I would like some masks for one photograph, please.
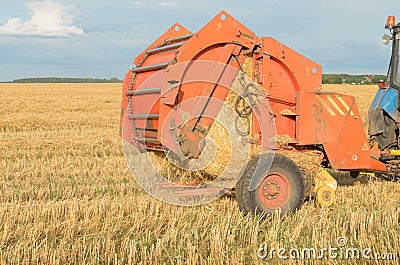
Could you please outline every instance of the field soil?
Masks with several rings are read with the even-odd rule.
[[[0,84],[0,264],[398,264],[400,256],[400,183],[383,181],[373,178],[362,181],[352,181],[347,185],[338,187],[336,204],[329,208],[322,208],[312,200],[305,203],[301,210],[283,219],[273,218],[265,220],[251,216],[242,216],[233,195],[228,195],[210,204],[194,207],[183,207],[168,205],[151,197],[138,186],[131,175],[126,164],[119,132],[121,84]],[[354,95],[361,113],[363,121],[367,122],[367,110],[377,89],[373,86],[327,85],[323,89]],[[347,257],[348,248],[359,250],[360,257]],[[336,247],[336,257],[329,257],[329,253],[321,250]],[[315,249],[320,259],[307,252],[309,248]],[[277,255],[279,247],[286,250],[281,257]],[[291,258],[289,254],[296,256],[296,249],[300,254],[299,259]],[[268,252],[264,260],[256,254],[264,254]],[[395,253],[397,260],[386,260],[394,257],[389,253]],[[369,259],[362,256],[366,248]],[[306,248],[306,255],[301,256]]]

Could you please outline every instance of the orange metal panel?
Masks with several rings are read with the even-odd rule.
[[[136,65],[138,65],[141,60],[144,56],[147,50],[149,50],[160,46],[165,40],[191,34],[193,33],[178,23],[176,23],[171,27],[164,33],[155,41],[150,45],[140,54],[135,58],[134,63]]]
[[[271,76],[264,81],[263,86],[267,88],[273,86],[275,86],[284,91],[289,89],[292,87],[296,90],[310,91],[313,90],[320,90],[322,86],[322,67],[316,63],[278,41],[270,37],[262,37],[260,40],[262,47],[261,51],[263,56],[270,56],[272,61],[278,64],[271,68],[271,72],[264,72],[264,76]],[[290,87],[286,87],[284,81],[288,82],[290,80]],[[286,73],[287,77],[284,76]]]
[[[135,138],[152,139],[152,143],[145,145],[155,146],[154,139],[156,139],[159,122],[157,116],[159,112],[160,93],[153,93],[134,94],[134,91],[139,91],[142,89],[154,91],[161,88],[163,78],[162,71],[159,66],[155,68],[151,66],[168,63],[172,61],[175,55],[176,49],[191,37],[191,32],[178,23],[176,23],[163,34],[139,55],[135,58],[134,63],[138,68],[147,68],[136,72],[129,71],[126,75],[123,85],[121,116],[120,126],[121,130],[120,135],[123,127],[125,129],[122,138],[135,144]],[[143,117],[143,115],[151,115],[150,119]],[[125,93],[131,93],[129,96]]]
[[[360,115],[353,96],[327,92],[298,92],[298,99],[299,115],[297,120],[298,140],[300,145],[309,145],[322,144],[330,162],[332,168],[345,170],[368,169],[385,170],[386,166],[380,162],[371,157],[371,150],[362,123]]]
[[[177,51],[177,62],[190,61],[197,58],[200,53],[217,44],[235,43],[248,48],[251,52],[258,40],[258,37],[250,30],[226,12],[222,11],[201,29]]]
[[[276,133],[279,135],[289,135],[296,141],[296,115],[281,115],[286,112],[297,113],[296,99],[298,91],[313,91],[321,89],[322,77],[322,70],[321,66],[312,61],[295,51],[284,45],[278,41],[270,37],[261,37],[259,43],[261,47],[259,51],[254,55],[257,66],[256,69],[256,79],[264,88],[268,94],[268,99],[276,119]]]
[[[129,120],[126,117],[126,116],[128,112],[128,99],[126,93],[127,89],[128,91],[130,80],[131,82],[132,73],[129,71],[126,75],[123,82],[122,97],[121,111],[120,118],[120,131],[119,133],[121,137],[127,141],[130,141],[130,138],[128,134],[128,128],[130,128]],[[125,129],[124,132],[125,135],[122,135],[122,131],[123,127]]]

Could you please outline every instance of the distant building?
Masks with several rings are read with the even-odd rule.
[[[374,78],[374,75],[368,75],[370,76],[365,76],[364,79],[365,82],[371,83],[373,78]]]

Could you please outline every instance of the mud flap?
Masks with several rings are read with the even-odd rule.
[[[368,114],[369,114],[369,129],[368,131],[370,136],[374,136],[384,132],[385,124],[384,118],[384,114],[383,109],[379,108],[371,110],[370,110]]]

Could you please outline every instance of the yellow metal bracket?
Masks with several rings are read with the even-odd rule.
[[[337,181],[333,178],[329,172],[322,168],[320,168],[320,170],[316,173],[315,178],[315,184],[314,191],[316,198],[317,201],[321,206],[328,207],[334,204],[336,197],[336,196],[335,192],[337,188]]]
[[[390,155],[396,156],[400,156],[400,150],[390,150]]]

